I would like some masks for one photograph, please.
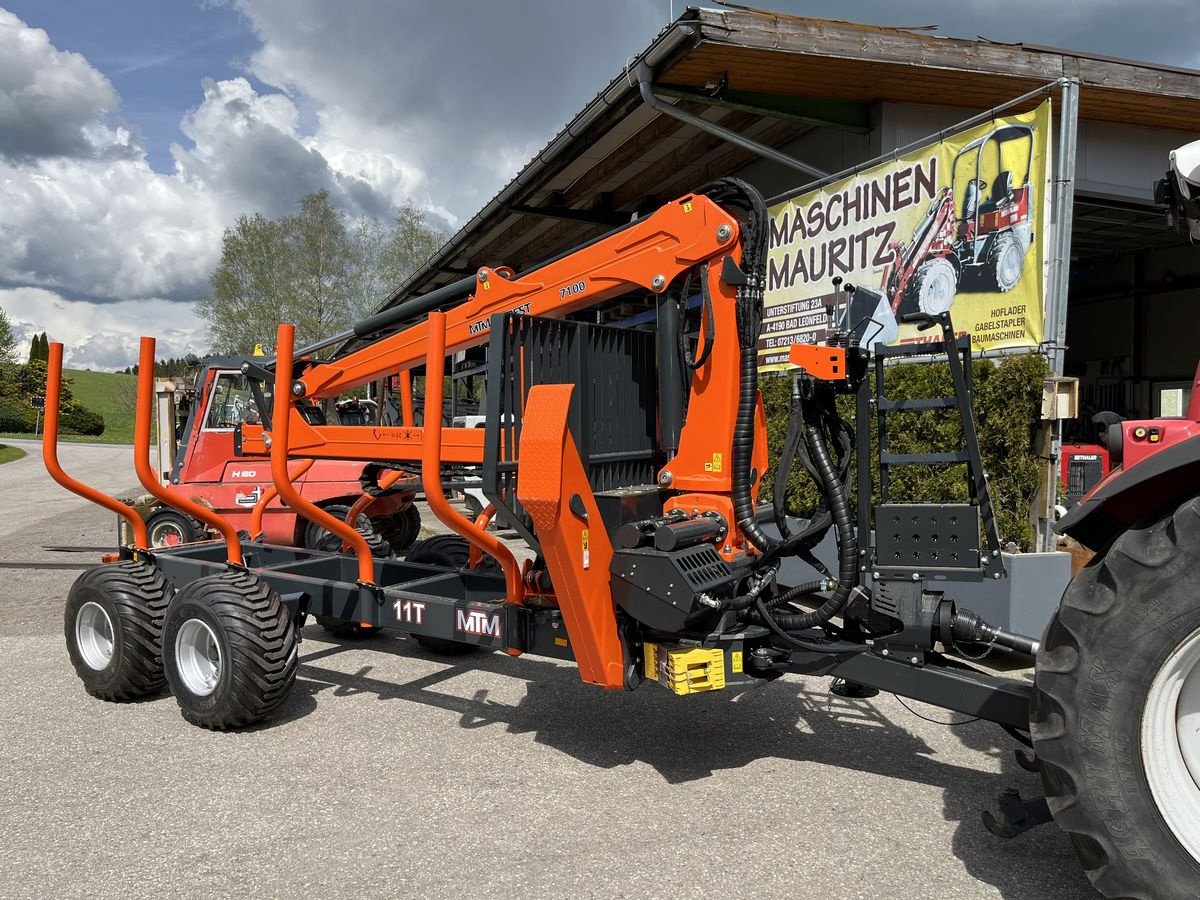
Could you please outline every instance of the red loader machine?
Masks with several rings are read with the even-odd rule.
[[[961,284],[990,291],[1010,292],[1017,284],[1023,271],[1025,257],[1033,241],[1032,224],[1035,199],[1029,177],[1032,165],[1033,128],[1022,124],[1009,124],[997,128],[964,147],[953,160],[950,187],[940,190],[907,246],[894,242],[895,267],[888,279],[887,294],[897,317],[916,312],[935,315],[948,311]],[[956,191],[961,190],[962,210],[956,210]],[[1019,157],[1020,167],[1008,168],[1013,157]]]
[[[221,539],[151,550],[140,522],[122,560],[83,573],[66,599],[65,634],[72,662],[87,691],[104,700],[128,700],[170,687],[186,720],[212,730],[238,728],[267,717],[284,701],[297,673],[299,631],[307,616],[412,635],[436,650],[495,650],[575,661],[582,680],[611,691],[666,689],[680,695],[752,687],[788,673],[836,677],[865,697],[873,687],[991,720],[1034,751],[1020,759],[1043,775],[1045,798],[1008,798],[1001,820],[984,814],[991,831],[1010,837],[1053,818],[1068,831],[1093,882],[1109,897],[1182,898],[1200,887],[1200,619],[1194,584],[1200,553],[1200,442],[1184,441],[1159,453],[1152,490],[1109,479],[1067,526],[1096,542],[1097,559],[1071,586],[1041,642],[996,628],[954,601],[959,585],[1007,577],[970,407],[969,342],[956,337],[948,314],[909,313],[941,339],[918,345],[866,348],[860,322],[844,315],[824,345],[794,347],[790,422],[778,468],[769,474],[757,366],[768,231],[765,205],[757,190],[724,178],[557,259],[521,273],[493,267],[356,324],[357,345],[321,361],[314,353],[351,335],[295,351],[291,325],[279,327],[276,359],[244,366],[246,379],[274,389],[270,414],[235,431],[244,458],[269,459],[275,490],[293,510],[343,539],[349,553],[250,541],[223,518],[156,481],[148,463],[152,339],[144,339],[135,467],[147,491],[213,528]],[[455,534],[420,543],[405,561],[373,558],[362,534],[304,498],[293,485],[294,467],[310,460],[365,458],[390,468],[417,465],[432,512]],[[488,343],[485,428],[453,428],[431,414],[420,427],[355,428],[311,421],[305,407],[392,372],[424,367],[428,408],[441,409],[446,355]],[[942,409],[961,417],[965,446],[919,454],[889,453],[887,435],[897,410]],[[893,470],[913,464],[966,466],[971,503],[911,504],[890,499]],[[951,366],[953,397],[888,398],[881,377],[887,359],[938,354]],[[128,509],[61,472],[55,454],[60,347],[51,349],[45,458],[62,485],[127,517]],[[473,522],[446,501],[444,472],[452,465],[478,465],[490,507]],[[594,308],[630,294],[654,297],[658,327],[639,331],[595,325]],[[796,464],[819,486],[820,500],[805,520],[790,516],[778,489],[771,505],[757,503],[764,477],[781,487]],[[999,678],[967,660],[990,646],[1036,656],[1036,683]],[[517,532],[534,554],[524,566],[484,525],[492,514]],[[690,283],[703,295],[696,348],[682,326]],[[796,585],[779,583],[780,562],[791,557],[810,561],[812,578]],[[831,529],[836,536],[837,565],[827,568],[812,550]],[[840,418],[836,399],[846,394],[857,404],[854,424]]]
[[[236,454],[235,431],[244,421],[257,422],[269,401],[259,385],[246,379],[240,367],[253,357],[212,357],[196,362],[197,372],[191,386],[172,378],[155,379],[155,424],[158,437],[159,480],[224,517],[238,530],[250,530],[257,501],[269,495],[253,533],[263,533],[270,542],[313,548],[332,544],[334,549],[342,546],[326,530],[302,518],[277,499],[272,484],[268,460],[243,458]],[[408,478],[377,494],[357,515],[356,526],[370,542],[375,555],[404,554],[420,534],[420,515],[413,503],[417,488],[414,478]],[[362,461],[319,460],[297,472],[295,483],[302,496],[341,518],[360,497],[365,483],[372,483],[373,465]],[[129,501],[148,527],[150,547],[172,546],[209,537],[205,524],[149,494]],[[375,405],[370,401],[348,399],[337,402],[336,411],[340,423],[365,424]],[[322,416],[320,408],[307,406],[306,416]],[[122,529],[123,543],[131,537],[127,527]]]

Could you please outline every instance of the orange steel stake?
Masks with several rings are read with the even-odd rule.
[[[496,537],[463,516],[452,507],[445,496],[441,480],[441,457],[443,386],[446,339],[446,314],[441,312],[430,312],[427,324],[429,337],[426,364],[422,461],[422,482],[427,501],[435,516],[453,531],[496,559],[504,572],[506,584],[506,601],[511,604],[521,604],[524,592],[520,568],[511,551]]]
[[[402,409],[402,424],[406,427],[414,427],[414,414],[411,370],[406,369],[400,372],[401,403]]]
[[[294,325],[284,323],[278,326],[276,349],[275,389],[270,452],[272,478],[279,495],[293,511],[339,537],[354,550],[357,557],[360,584],[375,585],[375,568],[370,549],[362,535],[345,522],[323,510],[300,495],[291,482],[288,472],[288,455],[291,413],[293,404],[292,381],[295,330]]]
[[[266,508],[279,494],[273,483],[255,505],[251,514],[250,532],[252,540],[257,540],[263,533],[262,519]],[[311,468],[315,461],[310,459],[302,461],[294,470],[289,470],[289,481],[294,482]]]
[[[476,526],[481,529],[485,530],[496,513],[496,508],[494,504],[489,503],[474,520]],[[472,543],[469,553],[468,568],[476,568],[482,560],[482,551]]]
[[[59,485],[85,499],[110,510],[126,520],[133,531],[135,549],[146,550],[149,546],[147,529],[144,521],[132,508],[110,496],[67,475],[59,463],[57,452],[61,390],[63,343],[53,342],[49,346],[42,446],[44,464],[49,474]]]
[[[140,482],[150,494],[168,506],[192,516],[220,533],[226,544],[228,562],[238,566],[243,563],[240,539],[233,525],[214,511],[187,498],[177,491],[170,490],[163,486],[150,464],[151,426],[154,391],[153,386],[156,342],[154,338],[141,337],[135,424],[134,466]]]

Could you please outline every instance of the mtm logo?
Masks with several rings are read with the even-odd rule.
[[[456,631],[479,636],[499,638],[501,636],[500,619],[500,613],[490,613],[476,609],[464,609],[458,608],[456,612],[456,618],[455,627]]]

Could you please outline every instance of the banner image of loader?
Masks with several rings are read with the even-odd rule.
[[[865,324],[869,341],[888,344],[925,339],[902,317],[915,313],[936,315],[953,310],[956,325],[971,336],[974,350],[1038,346],[1043,338],[1050,124],[1050,101],[1033,111],[987,122],[772,206],[765,317],[759,344],[760,366],[771,370],[784,367],[790,345],[822,341],[832,320],[848,316]],[[852,283],[856,291],[839,290]]]

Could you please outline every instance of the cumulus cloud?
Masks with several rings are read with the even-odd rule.
[[[203,102],[182,119],[181,130],[192,142],[190,149],[175,143],[171,149],[180,179],[217,195],[226,207],[249,208],[273,217],[292,211],[297,197],[317,190],[329,190],[335,203],[350,212],[378,217],[389,214],[392,200],[378,193],[368,175],[388,175],[385,160],[358,161],[358,172],[335,169],[323,153],[318,139],[303,137],[299,130],[299,112],[293,100],[282,94],[258,94],[244,77],[217,82],[206,78],[203,83]],[[350,157],[345,148],[338,148],[341,161]]]
[[[354,16],[321,0],[235,0],[263,44],[250,60],[249,70],[263,82],[310,98],[320,111],[316,140],[327,146],[350,147],[374,160],[382,158],[417,178],[401,184],[421,206],[442,206],[458,219],[470,218],[588,100],[620,71],[626,58],[642,49],[665,23],[667,5],[658,0],[609,0],[602,4],[580,0],[517,0],[513,2],[401,4],[376,0],[356,4]]]
[[[196,105],[181,116],[182,141],[171,148],[174,172],[154,171],[135,135],[110,119],[120,100],[109,81],[81,55],[58,50],[44,31],[27,26],[10,13],[0,9],[0,289],[5,289],[5,306],[20,305],[21,319],[37,332],[51,325],[35,318],[45,311],[75,309],[74,322],[58,318],[72,352],[96,365],[119,356],[127,344],[111,336],[126,334],[124,326],[91,328],[104,318],[132,315],[137,300],[166,323],[171,300],[184,305],[205,295],[208,276],[218,262],[221,232],[239,215],[257,211],[274,217],[292,211],[302,195],[323,188],[348,215],[386,218],[419,188],[423,175],[397,155],[364,149],[340,135],[337,109],[319,112],[330,126],[305,134],[296,101],[282,92],[257,92],[246,78],[202,81]],[[194,330],[172,341],[195,344],[200,329],[190,308],[180,306],[175,317]],[[84,314],[85,306],[75,300],[104,304],[103,314]],[[86,321],[90,331],[77,330]]]
[[[136,153],[132,132],[125,128],[106,124],[105,116],[120,104],[112,84],[79,54],[57,50],[44,30],[30,28],[10,12],[0,9],[0,158],[16,162],[49,157],[122,157]]]
[[[73,368],[90,368],[99,370],[122,369],[137,362],[140,336],[149,335],[158,338],[157,356],[161,358],[180,357],[189,352],[202,352],[203,344],[196,338],[202,329],[190,306],[163,300],[124,301],[102,305],[84,301],[69,300],[52,291],[38,288],[0,289],[0,303],[22,343],[18,350],[21,359],[27,355],[32,336],[45,331],[50,339],[64,343],[64,365]]]

